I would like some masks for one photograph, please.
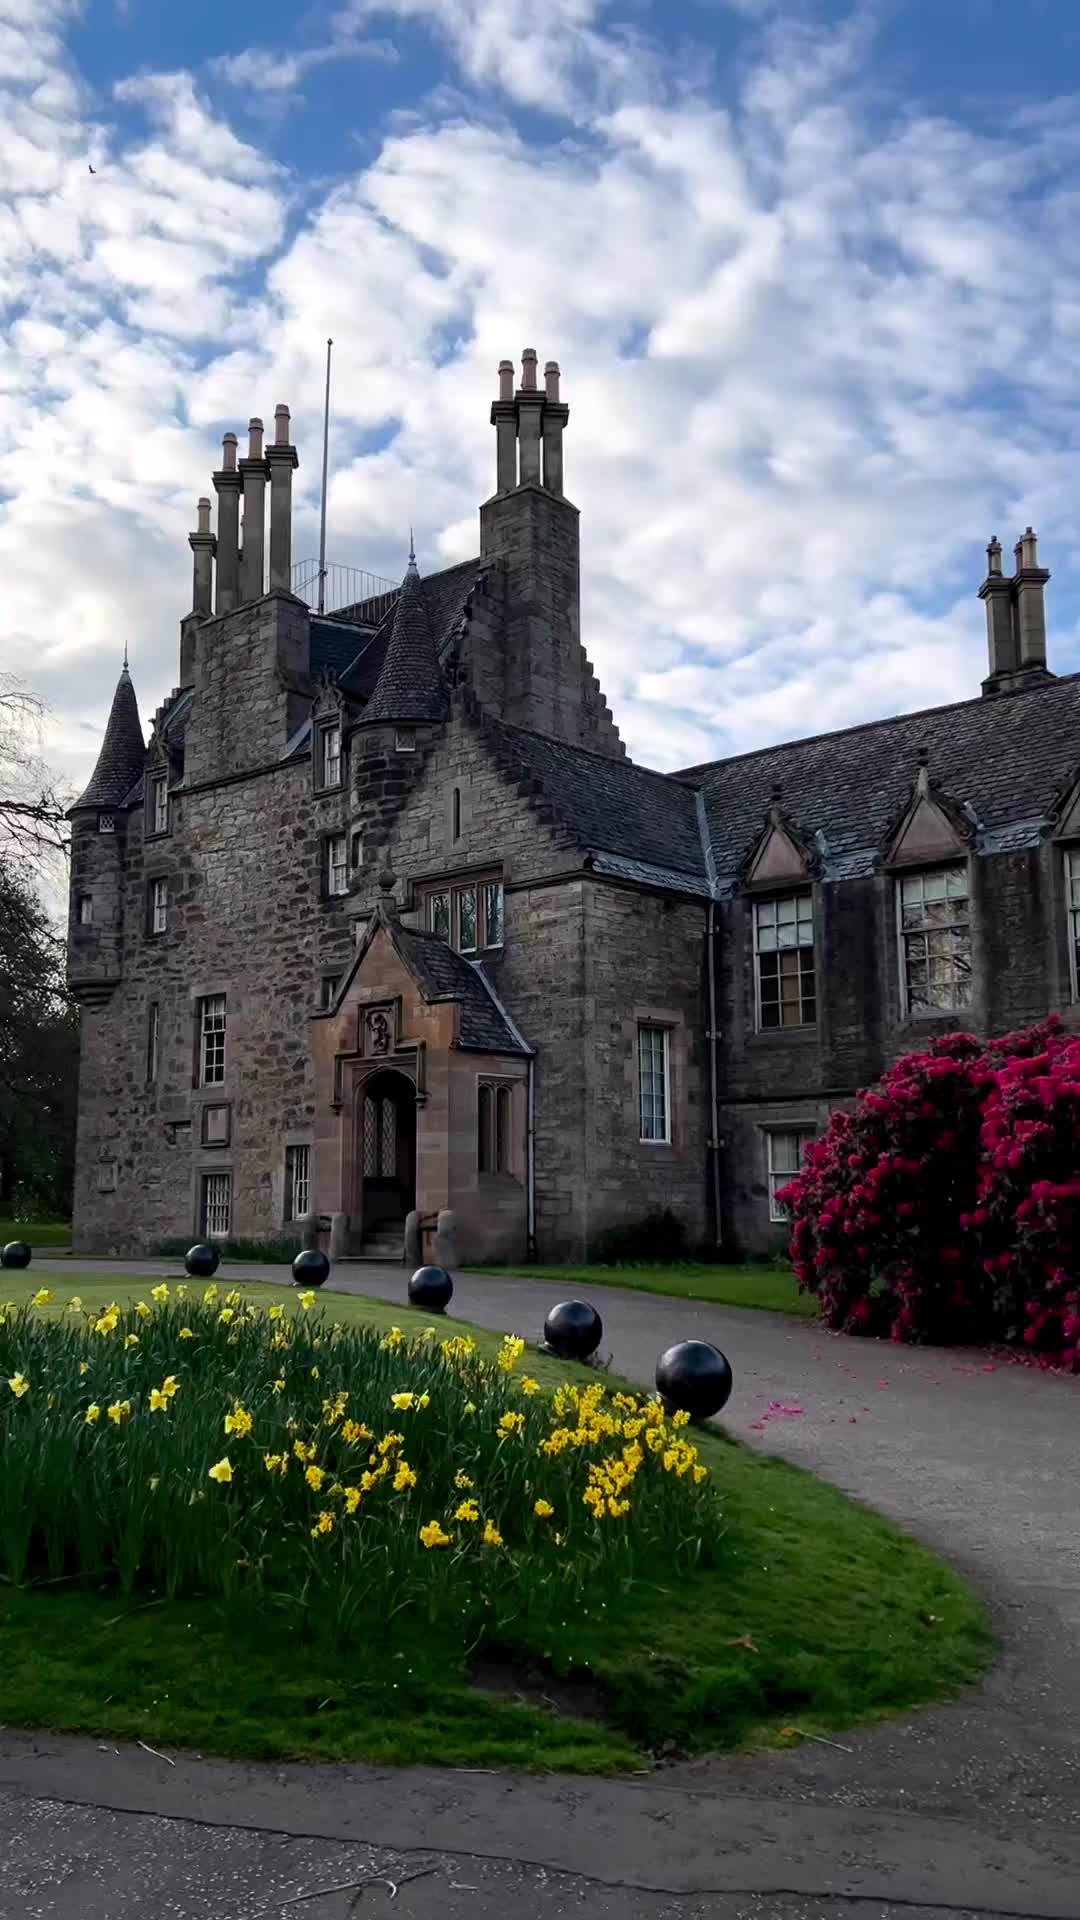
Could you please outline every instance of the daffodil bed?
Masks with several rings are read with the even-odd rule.
[[[159,1283],[129,1300],[51,1300],[47,1290],[0,1309],[0,1618],[6,1655],[0,1680],[0,1718],[133,1733],[238,1752],[545,1764],[588,1768],[629,1764],[643,1748],[723,1746],[789,1720],[828,1725],[931,1697],[974,1675],[989,1645],[979,1606],[962,1583],[913,1543],[804,1475],[690,1433],[655,1402],[580,1370],[550,1391],[519,1340],[508,1336],[495,1353],[458,1324],[346,1324],[332,1299]],[[526,1675],[589,1675],[603,1710],[593,1723],[554,1710],[543,1677],[517,1701],[485,1695],[469,1684],[476,1661],[497,1653]],[[796,1489],[828,1524],[834,1620],[819,1535],[805,1541],[817,1594],[789,1581]]]

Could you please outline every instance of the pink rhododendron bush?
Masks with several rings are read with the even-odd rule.
[[[792,1214],[792,1255],[799,1284],[816,1295],[829,1326],[906,1341],[1015,1343],[1044,1363],[1080,1370],[1080,1043],[1052,1018],[1037,1027],[987,1043],[965,1034],[950,1034],[897,1062],[877,1085],[859,1094],[854,1112],[835,1112],[825,1137],[807,1147],[804,1169],[783,1192]]]

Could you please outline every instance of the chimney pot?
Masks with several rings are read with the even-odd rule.
[[[557,361],[552,360],[545,364],[545,392],[547,400],[558,403],[559,397],[560,368]]]
[[[534,348],[525,348],[522,354],[522,388],[526,391],[535,391],[537,387],[537,365],[538,357]]]
[[[197,500],[197,531],[201,534],[210,532],[210,520],[211,504],[209,499],[204,496]]]
[[[237,447],[238,443],[236,434],[232,432],[226,432],[223,437],[223,471],[235,471],[237,464]]]
[[[1001,544],[996,534],[993,534],[986,550],[988,558],[988,576],[1001,575],[1002,571],[1002,549]]]
[[[283,403],[278,403],[275,409],[275,443],[279,445],[289,445],[290,415],[289,408]]]
[[[252,417],[249,422],[249,435],[248,458],[253,459],[261,459],[263,452],[263,421],[257,417]]]
[[[514,370],[513,362],[504,358],[499,364],[498,372],[499,382],[499,401],[509,401],[513,400]]]

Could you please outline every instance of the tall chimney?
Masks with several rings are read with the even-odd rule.
[[[520,473],[519,482],[522,486],[541,483],[541,419],[544,403],[543,397],[537,387],[537,356],[534,349],[526,348],[522,355],[522,384],[517,396]]]
[[[238,604],[239,588],[239,507],[242,482],[237,466],[237,437],[230,431],[224,435],[222,468],[211,477],[218,497],[217,566],[215,612],[220,615],[232,610]]]
[[[497,432],[497,473],[496,492],[501,493],[511,491],[517,484],[517,412],[513,387],[514,368],[512,361],[504,359],[499,365],[499,398],[491,404],[491,420]]]
[[[998,676],[1015,672],[1018,663],[1013,622],[1012,595],[1012,581],[1002,574],[1002,547],[995,533],[987,547],[988,573],[979,591],[979,597],[984,601],[986,612],[989,671],[989,680],[996,685]]]
[[[1014,580],[1019,661],[1020,668],[1045,668],[1047,651],[1044,594],[1045,586],[1050,577],[1049,572],[1038,564],[1037,537],[1029,525],[1015,548],[1016,571]]]
[[[270,535],[269,590],[291,591],[291,514],[292,472],[298,465],[298,456],[289,439],[290,416],[288,407],[280,402],[275,409],[275,439],[265,452],[270,474]]]
[[[548,361],[545,366],[545,398],[542,419],[543,457],[543,485],[548,491],[561,496],[563,491],[563,431],[568,420],[569,408],[559,400],[560,369],[557,361]]]
[[[197,501],[197,529],[189,534],[188,541],[193,553],[193,586],[192,611],[204,618],[210,617],[212,609],[213,559],[216,548],[216,539],[210,528],[210,500],[204,496]]]
[[[249,444],[247,457],[239,462],[243,491],[243,542],[240,564],[240,601],[244,603],[260,598],[264,591],[265,517],[265,490],[268,468],[263,452],[263,421],[253,416],[249,423]]]

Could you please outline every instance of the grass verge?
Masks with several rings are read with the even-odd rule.
[[[672,1265],[489,1266],[470,1270],[514,1277],[547,1278],[573,1287],[606,1286],[679,1297],[725,1306],[746,1307],[810,1318],[818,1316],[815,1298],[799,1291],[793,1275],[787,1270],[765,1266],[714,1266],[703,1262]]]
[[[0,1218],[0,1247],[11,1241],[21,1241],[32,1247],[66,1247],[70,1245],[72,1229],[70,1223],[37,1221],[29,1222]]]
[[[595,1772],[641,1765],[641,1756],[669,1744],[686,1753],[778,1738],[785,1724],[824,1732],[943,1697],[978,1676],[993,1650],[983,1608],[966,1583],[897,1529],[810,1475],[708,1433],[694,1436],[719,1492],[723,1521],[720,1570],[639,1582],[536,1632],[527,1613],[487,1648],[510,1677],[503,1695],[473,1685],[468,1662],[420,1622],[390,1655],[373,1659],[361,1640],[343,1649],[251,1603],[131,1596],[73,1580],[0,1590],[0,1623],[6,1654],[0,1674],[0,1720],[248,1757],[516,1766]],[[350,1324],[417,1331],[425,1317],[354,1296],[325,1294],[327,1314]],[[154,1278],[65,1275],[53,1312],[76,1290],[87,1306],[147,1295]],[[530,1355],[528,1369],[549,1386],[568,1377],[591,1382],[596,1375]],[[34,1289],[28,1275],[4,1274],[4,1297],[25,1300]],[[273,1286],[251,1282],[240,1291],[262,1304],[289,1297]],[[483,1352],[494,1352],[496,1336],[469,1328]]]

